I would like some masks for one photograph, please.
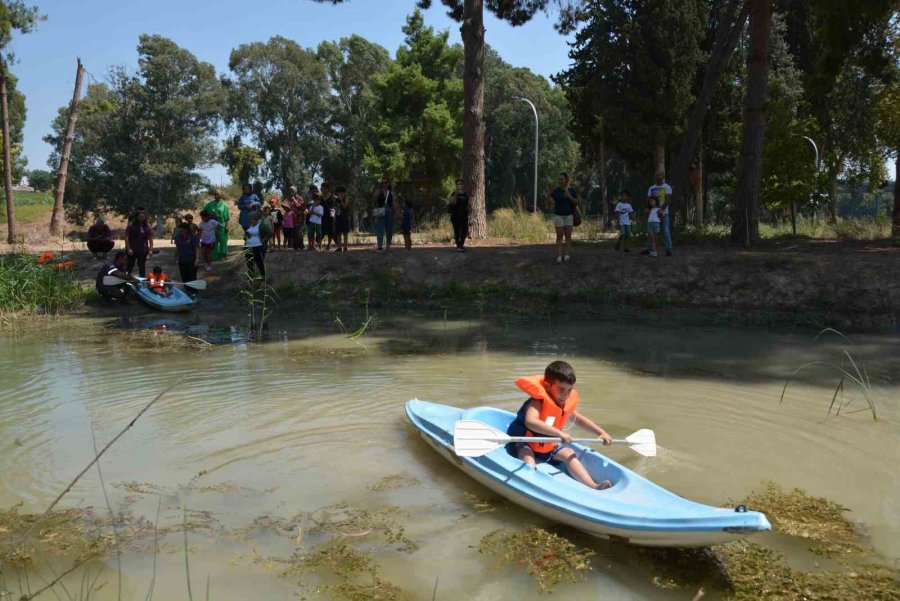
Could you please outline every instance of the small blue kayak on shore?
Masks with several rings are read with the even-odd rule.
[[[171,286],[172,294],[168,296],[159,295],[152,292],[143,282],[133,286],[138,297],[146,304],[155,309],[168,312],[186,312],[191,310],[195,304],[196,300],[177,287]]]
[[[643,546],[670,547],[704,547],[738,540],[772,529],[764,514],[744,508],[719,508],[693,502],[665,489],[589,447],[574,444],[582,462],[596,481],[609,480],[613,487],[602,491],[592,490],[570,477],[563,467],[544,463],[533,469],[511,454],[502,446],[479,457],[459,457],[454,451],[453,444],[455,423],[460,420],[477,420],[505,432],[515,417],[513,413],[489,407],[464,409],[418,400],[409,400],[406,405],[407,416],[424,440],[439,453],[480,483],[513,502],[543,516],[596,536]]]

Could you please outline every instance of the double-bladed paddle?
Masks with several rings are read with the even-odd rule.
[[[177,282],[165,282],[162,284],[171,286],[182,285],[197,290],[205,290],[207,287],[207,282],[204,280],[195,280],[183,283]],[[117,277],[108,275],[103,278],[103,285],[114,286],[129,283],[128,281]],[[141,281],[146,281],[146,278],[135,278]]]
[[[520,436],[511,436],[485,423],[475,420],[458,420],[454,429],[454,449],[456,454],[461,457],[479,457],[511,442],[522,442],[533,443],[554,442],[561,443],[562,439],[556,437]],[[657,450],[654,431],[642,428],[624,439],[614,439],[612,444],[624,444],[636,452],[647,457],[655,457]],[[583,444],[592,444],[603,443],[599,438],[578,438],[571,441]]]

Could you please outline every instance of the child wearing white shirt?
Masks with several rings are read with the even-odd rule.
[[[648,219],[647,225],[650,242],[650,249],[649,256],[653,257],[657,257],[656,236],[660,231],[660,225],[661,217],[659,205],[659,199],[655,196],[651,196],[648,202],[648,207],[646,211]]]
[[[620,232],[615,246],[615,250],[619,251],[620,245],[623,249],[627,253],[631,252],[628,248],[628,239],[631,234],[631,221],[634,217],[634,211],[630,201],[630,194],[628,190],[622,190],[619,201],[614,208],[618,218]]]

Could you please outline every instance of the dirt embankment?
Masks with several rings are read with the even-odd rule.
[[[570,264],[557,265],[552,245],[515,245],[483,242],[460,254],[448,246],[418,244],[410,252],[396,246],[389,252],[376,252],[373,246],[354,247],[349,253],[280,251],[268,254],[269,284],[279,293],[278,313],[284,315],[319,310],[368,306],[385,309],[428,311],[438,314],[483,314],[490,317],[574,314],[591,317],[672,318],[697,322],[816,327],[828,326],[844,329],[881,330],[900,327],[900,249],[878,244],[807,242],[774,243],[752,252],[730,247],[680,247],[672,258],[642,256],[637,249],[629,255],[613,250],[611,241],[577,244]],[[248,283],[239,247],[232,247],[230,258],[208,273],[201,269],[198,276],[210,282],[198,312],[246,312],[246,303],[236,291]],[[76,258],[80,277],[92,284],[100,263],[83,250],[69,250],[65,254]],[[147,265],[161,264],[174,279],[179,278],[173,251],[167,241]],[[99,310],[92,303],[86,310]]]
[[[279,292],[281,311],[288,312],[311,303],[321,306],[363,305],[431,310],[436,312],[535,315],[570,313],[599,316],[621,313],[658,318],[667,316],[708,322],[777,325],[829,326],[844,329],[891,329],[900,325],[900,249],[857,244],[807,243],[747,251],[731,248],[682,247],[670,258],[615,252],[610,242],[577,245],[571,264],[557,265],[553,248],[548,245],[511,246],[481,245],[459,254],[448,247],[418,246],[411,251],[396,247],[389,252],[377,252],[371,248],[355,249],[348,253],[280,251],[268,255],[269,283]],[[236,256],[210,273],[209,301],[235,299],[234,290],[245,284],[243,263]]]

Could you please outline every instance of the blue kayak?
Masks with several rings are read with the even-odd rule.
[[[197,300],[192,298],[183,291],[177,287],[171,286],[172,294],[169,296],[163,296],[156,294],[147,288],[145,284],[142,282],[133,286],[138,298],[151,307],[162,311],[173,312],[182,312],[191,311]]]
[[[428,444],[475,480],[511,501],[545,517],[597,536],[644,546],[669,547],[705,547],[738,540],[772,528],[764,514],[744,508],[719,508],[693,502],[663,488],[590,448],[574,444],[584,465],[596,481],[609,480],[613,487],[603,491],[592,490],[570,477],[563,467],[544,463],[533,469],[511,454],[502,446],[482,456],[473,458],[457,456],[453,449],[454,423],[462,419],[484,422],[504,432],[515,417],[513,413],[489,407],[464,409],[418,400],[409,400],[405,406],[408,418]]]

